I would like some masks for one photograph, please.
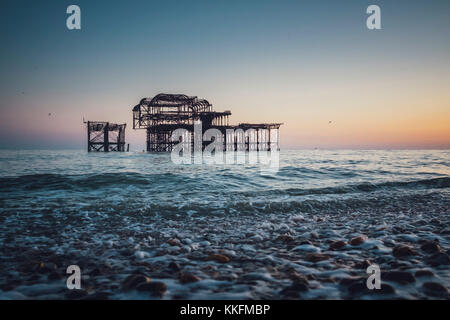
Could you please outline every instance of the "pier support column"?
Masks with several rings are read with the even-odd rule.
[[[104,152],[109,152],[109,123],[106,123],[104,127],[104,142],[103,149],[104,147]]]

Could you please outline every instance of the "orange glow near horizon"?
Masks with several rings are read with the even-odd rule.
[[[275,1],[256,7],[241,0],[242,12],[231,6],[174,7],[169,10],[164,2],[159,3],[164,9],[152,22],[152,28],[146,22],[146,7],[153,9],[152,4],[143,1],[141,9],[119,3],[114,6],[117,16],[104,16],[102,4],[87,2],[84,9],[97,19],[107,19],[108,23],[92,25],[77,33],[55,26],[60,20],[59,12],[48,2],[48,18],[38,15],[26,20],[22,9],[11,4],[16,15],[5,17],[5,23],[20,27],[20,38],[9,32],[3,53],[0,96],[0,147],[82,147],[86,142],[86,131],[81,119],[127,123],[126,138],[133,150],[143,150],[145,143],[145,132],[132,130],[132,108],[144,97],[151,97],[159,93],[180,93],[208,99],[217,111],[231,110],[230,124],[273,122],[285,123],[280,130],[281,148],[450,148],[450,55],[448,3],[430,1],[404,5],[393,2],[383,6],[383,14],[386,24],[380,31],[367,30],[364,20],[366,7],[358,2],[343,4],[328,0],[327,5],[295,1],[282,5]],[[29,28],[26,21],[32,21],[41,28]],[[203,17],[216,17],[206,26]],[[168,18],[175,20],[172,28],[167,27]],[[110,21],[117,21],[113,29],[106,27]],[[130,14],[123,20],[122,11]],[[186,11],[200,19],[192,19]]]

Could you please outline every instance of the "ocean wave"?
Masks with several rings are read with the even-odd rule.
[[[80,189],[97,189],[112,186],[135,185],[148,185],[156,183],[161,183],[175,177],[181,180],[181,176],[170,173],[162,173],[149,175],[132,172],[120,172],[118,173],[104,173],[98,174],[76,175],[48,174],[37,174],[0,178],[0,190],[11,190],[16,188],[28,190],[49,189],[55,190]]]
[[[450,188],[450,177],[441,177],[439,178],[423,179],[419,180],[405,181],[391,181],[379,183],[361,182],[363,183],[345,185],[333,187],[317,188],[292,188],[276,190],[270,190],[270,193],[283,194],[293,196],[334,194],[344,194],[362,192],[371,192],[379,190],[396,189],[415,189],[419,188],[432,189]],[[261,192],[257,193],[261,195]]]
[[[161,173],[144,174],[135,172],[120,172],[116,173],[107,173],[76,175],[52,174],[36,174],[13,177],[0,177],[0,190],[5,191],[26,190],[37,191],[41,189],[46,190],[73,190],[80,191],[101,189],[101,188],[130,186],[157,189],[163,190],[172,187],[174,192],[184,186],[189,187],[191,191],[208,191],[217,190],[221,186],[225,188],[222,192],[239,192],[239,186],[248,185],[260,188],[265,186],[259,182],[260,176],[255,177],[225,174],[209,176],[190,176],[185,174],[165,172]],[[240,194],[249,196],[266,194],[271,195],[282,195],[295,196],[310,195],[360,193],[394,189],[441,189],[450,187],[450,176],[426,179],[401,181],[389,181],[377,183],[364,182],[340,185],[320,188],[296,187],[280,188],[267,185],[264,189],[240,192]],[[296,182],[291,181],[291,187]]]

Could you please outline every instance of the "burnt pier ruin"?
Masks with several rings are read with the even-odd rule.
[[[88,152],[115,152],[121,152],[125,151],[125,132],[126,124],[118,124],[101,121],[86,121],[87,127]]]
[[[172,141],[172,133],[177,129],[186,129],[193,137],[196,124],[201,123],[202,133],[212,128],[218,129],[223,134],[223,150],[230,151],[248,151],[253,150],[258,151],[265,150],[269,151],[274,148],[279,149],[279,128],[283,123],[262,123],[258,124],[242,123],[235,125],[229,125],[229,118],[231,114],[229,110],[221,112],[214,111],[211,104],[206,100],[193,96],[189,96],[182,94],[167,94],[161,93],[152,98],[143,98],[133,109],[133,129],[142,129],[146,130],[147,141],[146,148],[148,152],[169,152],[178,141]],[[189,141],[195,141],[192,137]]]

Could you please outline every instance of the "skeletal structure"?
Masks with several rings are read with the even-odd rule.
[[[93,121],[87,121],[88,150],[88,152],[94,151],[99,152],[121,151],[125,151],[125,132],[126,124],[115,124],[107,122]]]
[[[278,132],[279,128],[282,123],[269,123],[257,124],[243,123],[236,125],[229,125],[229,117],[232,111],[217,112],[213,110],[212,106],[207,100],[181,94],[167,94],[161,93],[152,98],[143,98],[133,109],[133,129],[145,129],[147,133],[147,151],[158,152],[167,152],[172,150],[174,144],[176,144],[180,141],[172,141],[172,132],[177,129],[187,129],[193,136],[194,130],[194,124],[201,122],[203,132],[211,128],[217,129],[224,135],[224,150],[235,150],[239,149],[239,145],[243,145],[245,150],[269,150],[275,146],[278,148],[279,144],[279,137]],[[230,134],[230,131],[242,132],[244,134]]]

